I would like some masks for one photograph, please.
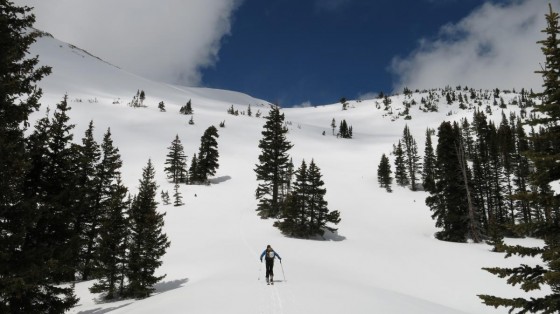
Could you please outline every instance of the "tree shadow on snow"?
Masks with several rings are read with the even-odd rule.
[[[325,230],[323,236],[321,236],[311,237],[310,240],[325,241],[334,241],[339,242],[337,241],[342,241],[346,240],[346,237],[342,236],[335,232],[332,232],[328,230]]]
[[[231,176],[220,176],[222,177],[213,178],[208,180],[210,184],[217,184],[225,182],[231,180]]]
[[[176,280],[161,282],[159,283],[154,286],[155,290],[155,293],[159,294],[162,293],[172,290],[177,289],[181,287],[189,281],[187,278],[183,278],[185,279],[180,279]]]
[[[153,295],[164,293],[171,290],[177,289],[181,287],[189,281],[187,278],[175,280],[162,282],[161,282],[153,286],[155,290]],[[99,308],[88,310],[78,312],[78,314],[104,314],[121,308],[129,305],[134,302],[130,302],[122,305],[109,308]],[[126,299],[117,298],[110,300],[104,300],[102,295],[95,299],[95,303],[99,304],[103,304],[117,302],[125,300]]]
[[[125,307],[131,304],[132,302],[118,306],[109,308],[98,308],[90,310],[83,311],[79,311],[78,314],[103,314],[108,313],[115,310]]]

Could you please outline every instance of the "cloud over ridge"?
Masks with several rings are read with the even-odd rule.
[[[459,85],[477,88],[532,88],[540,91],[542,84],[542,78],[533,72],[545,61],[539,46],[536,42],[546,37],[541,31],[546,26],[545,15],[548,11],[547,3],[536,0],[524,0],[520,1],[512,1],[507,4],[496,4],[488,2],[457,23],[443,26],[436,39],[422,39],[419,43],[418,48],[406,57],[395,57],[389,69],[396,79],[394,83],[394,92],[402,91],[404,87],[420,89]]]
[[[59,39],[80,47],[105,60],[130,71],[146,77],[171,83],[178,83],[186,85],[197,85],[201,82],[200,69],[214,65],[217,60],[222,38],[230,33],[231,27],[230,23],[233,12],[241,4],[241,0],[168,0],[156,1],[134,0],[85,0],[81,1],[69,0],[46,1],[42,0],[15,0],[16,5],[27,5],[35,8],[34,13],[37,19],[35,27],[51,33]]]

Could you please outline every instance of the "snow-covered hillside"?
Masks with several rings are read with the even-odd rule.
[[[393,114],[387,112],[380,100],[350,101],[348,111],[338,104],[317,107],[284,109],[290,130],[288,138],[295,146],[290,152],[297,168],[305,160],[314,159],[323,174],[330,210],[340,210],[342,220],[337,235],[329,235],[325,241],[286,238],[272,225],[273,220],[260,220],[256,213],[255,191],[257,184],[254,169],[259,152],[258,145],[269,103],[240,93],[211,89],[170,86],[135,76],[51,37],[42,37],[32,48],[31,55],[40,55],[41,63],[52,66],[54,72],[40,83],[44,93],[41,111],[33,115],[33,120],[41,117],[68,93],[71,121],[76,124],[74,141],[80,141],[90,120],[94,121],[97,141],[109,127],[124,162],[123,180],[134,194],[142,169],[150,158],[156,167],[158,184],[162,190],[173,190],[163,171],[167,149],[177,133],[183,143],[189,160],[198,148],[201,135],[207,127],[225,121],[225,128],[219,128],[220,167],[210,186],[180,186],[186,205],[178,207],[160,205],[159,210],[166,213],[165,230],[171,243],[159,272],[168,276],[156,287],[158,292],[146,299],[105,303],[87,290],[93,282],[77,282],[76,291],[80,301],[72,313],[314,313],[415,313],[436,314],[473,313],[507,313],[483,305],[476,295],[481,293],[512,297],[525,295],[521,290],[508,286],[505,281],[480,269],[489,266],[519,265],[520,260],[515,258],[504,260],[503,254],[491,253],[489,245],[448,243],[436,240],[434,222],[424,200],[427,194],[397,187],[389,194],[377,184],[377,167],[382,153],[390,153],[407,123],[422,152],[426,127],[435,128],[445,119],[458,119],[472,116],[472,111],[459,109],[457,102],[450,106],[440,99],[440,111],[424,113],[419,101],[428,94],[416,93],[411,96],[419,103],[410,109],[411,121],[397,114],[411,98],[403,95],[391,97]],[[277,284],[269,287],[264,281],[264,265],[259,262],[259,255],[268,243],[283,257],[283,264],[275,267]],[[332,135],[331,120],[338,122],[344,119],[353,127],[354,139],[340,139]],[[145,90],[147,108],[132,108],[126,105],[139,90]],[[179,114],[179,110],[190,98],[194,112],[194,125],[187,124],[189,116]],[[254,113],[260,110],[263,116],[230,115],[225,111],[232,106],[241,112],[249,106]],[[539,244],[535,239],[514,240],[528,245]],[[163,100],[168,111],[160,112],[156,106]],[[492,106],[495,119],[500,119],[501,109]],[[517,96],[511,94],[504,96],[507,103]]]

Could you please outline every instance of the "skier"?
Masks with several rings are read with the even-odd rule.
[[[266,265],[266,276],[267,284],[273,284],[273,278],[274,274],[273,272],[274,262],[274,258],[276,257],[281,261],[282,259],[272,248],[269,244],[267,247],[262,253],[260,257],[261,264],[264,256],[265,257]]]

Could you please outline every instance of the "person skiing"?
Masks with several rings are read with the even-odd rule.
[[[269,244],[266,248],[261,254],[260,258],[261,264],[263,260],[263,257],[265,257],[266,267],[266,276],[267,284],[273,284],[273,278],[274,274],[273,272],[274,262],[274,258],[276,257],[281,261],[282,259],[272,248]]]

